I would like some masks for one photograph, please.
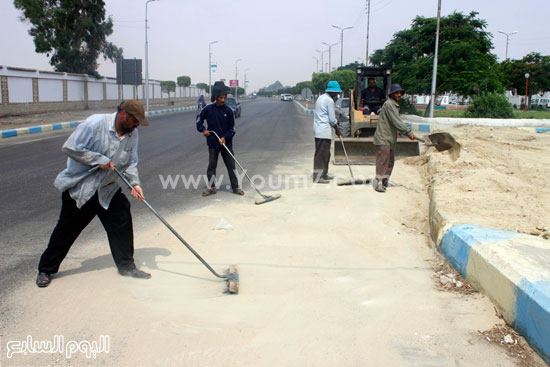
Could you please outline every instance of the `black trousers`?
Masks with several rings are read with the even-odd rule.
[[[315,146],[314,163],[313,180],[317,182],[320,178],[324,178],[328,173],[328,168],[331,154],[330,153],[331,139],[325,139],[315,138]]]
[[[132,219],[130,209],[130,203],[120,189],[113,196],[107,211],[100,205],[97,193],[78,210],[76,203],[70,196],[68,191],[62,192],[62,206],[58,223],[54,229],[47,247],[40,259],[38,270],[48,274],[52,274],[57,272],[61,263],[66,256],[69,250],[81,232],[93,219],[97,215],[106,231],[112,255],[118,269],[129,270],[135,268],[133,256],[134,251]]]
[[[235,161],[227,151],[223,147],[217,148],[213,147],[209,147],[209,162],[207,170],[207,178],[209,183],[209,187],[214,185],[214,180],[216,175],[216,171],[218,160],[219,154],[221,153],[224,163],[227,169],[230,180],[231,186],[233,190],[239,189],[239,183],[235,172],[236,170]],[[230,147],[229,149],[233,155],[234,153]]]

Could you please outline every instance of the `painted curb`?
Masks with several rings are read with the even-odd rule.
[[[313,109],[306,109],[302,104],[295,100],[292,101],[298,106],[298,107],[302,109],[303,112],[307,115],[314,115],[315,110]]]
[[[438,127],[446,127],[460,125],[472,125],[498,127],[521,127],[530,129],[531,131],[540,132],[550,131],[550,119],[500,119],[478,118],[455,118],[437,117],[431,118],[412,115],[402,115],[403,119],[410,122],[417,123],[426,124]]]
[[[57,123],[26,127],[16,129],[0,130],[1,134],[1,139],[9,138],[23,135],[40,133],[48,131],[52,131],[70,128],[74,128],[85,120],[80,121],[76,121]],[[147,117],[156,116],[171,113],[176,113],[197,110],[197,106],[189,106],[185,107],[181,107],[159,110],[145,112]]]
[[[487,295],[499,309],[507,323],[527,339],[530,344],[546,362],[550,364],[550,272],[547,267],[550,262],[550,242],[534,236],[468,224],[463,224],[451,227],[443,237],[440,247],[444,256],[463,277],[478,290]]]

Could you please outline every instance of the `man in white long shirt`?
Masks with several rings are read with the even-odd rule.
[[[335,107],[334,100],[342,91],[337,81],[329,81],[327,88],[324,94],[319,97],[316,102],[313,127],[314,131],[315,143],[314,168],[313,175],[313,182],[318,183],[329,183],[333,176],[328,175],[328,169],[330,158],[330,148],[333,136],[332,133],[333,128],[336,135],[340,136],[341,134],[337,124],[337,120],[335,116]]]

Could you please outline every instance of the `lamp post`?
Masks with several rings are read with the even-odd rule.
[[[320,53],[321,57],[321,70],[319,71],[323,72],[324,65],[323,56],[323,55],[326,51],[315,50],[315,51]]]
[[[242,61],[242,59],[237,59],[235,62],[235,79],[237,82],[238,85],[238,67],[237,65],[239,61]],[[238,87],[236,84],[235,89],[235,99],[238,100]]]
[[[329,69],[328,71],[330,74],[331,70],[331,47],[337,44],[338,43],[331,44],[325,43],[327,42],[322,42],[322,44],[324,44],[328,46],[329,48],[329,56],[328,69]]]
[[[440,26],[441,1],[441,0],[438,0],[437,22],[436,33],[435,48],[433,66],[432,77],[431,94],[430,103],[429,118],[433,118],[435,100],[436,82],[437,75],[438,53],[439,34]]]
[[[209,43],[209,85],[208,92],[210,97],[211,95],[211,71],[212,67],[211,60],[211,45],[219,42],[217,41],[213,41]]]
[[[500,30],[498,30],[498,32],[505,35],[506,37],[506,49],[505,60],[509,59],[508,58],[508,53],[509,37],[514,34],[518,33],[518,31],[514,31],[510,33],[505,33],[504,31]]]
[[[313,56],[311,57],[314,58],[316,61],[316,73],[320,72],[319,71],[319,59],[317,57]]]
[[[525,98],[524,108],[524,112],[528,111],[527,110],[528,98],[528,83],[530,75],[529,73],[525,73],[524,78],[525,76],[526,81]]]
[[[148,63],[148,16],[147,18],[148,12],[148,4],[153,1],[160,1],[158,0],[148,0],[146,1],[145,22],[145,68],[146,90],[146,111],[150,110],[149,109],[149,84]]]
[[[343,65],[343,35],[345,30],[352,29],[353,27],[353,26],[342,28],[335,25],[332,25],[332,27],[339,29],[341,32],[341,42],[340,40],[341,46],[341,68]]]
[[[369,37],[370,17],[370,0],[367,0],[367,10],[366,8],[367,16],[367,26],[366,45],[366,53],[365,66],[368,66],[369,60]]]

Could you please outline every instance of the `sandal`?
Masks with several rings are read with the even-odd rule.
[[[378,181],[375,187],[375,191],[384,193],[385,191],[386,193],[386,188],[381,181]]]
[[[210,188],[208,190],[202,193],[203,198],[204,197],[216,194],[216,191],[214,189]]]
[[[243,191],[239,189],[233,189],[233,193],[237,195],[241,195],[240,196],[244,195],[244,191]]]

